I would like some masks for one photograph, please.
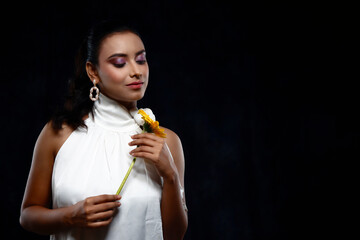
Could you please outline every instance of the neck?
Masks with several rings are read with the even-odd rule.
[[[132,108],[133,109],[137,107],[137,101],[129,102],[124,102],[115,100],[118,104],[124,106],[129,112]]]

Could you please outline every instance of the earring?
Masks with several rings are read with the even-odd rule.
[[[99,90],[96,86],[96,81],[94,78],[93,82],[94,86],[90,89],[90,94],[89,96],[91,100],[95,102],[97,99],[98,101],[99,95]],[[96,93],[95,97],[93,97],[93,92],[95,89]]]

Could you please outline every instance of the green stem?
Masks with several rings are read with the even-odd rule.
[[[116,195],[119,195],[129,175],[135,163],[136,159],[136,157],[134,157],[132,162],[122,182],[116,193]],[[144,128],[142,131],[142,133],[146,132]]]
[[[116,193],[116,195],[119,195],[129,175],[135,163],[136,159],[136,158],[137,157],[133,158],[133,160],[124,178],[121,184]]]

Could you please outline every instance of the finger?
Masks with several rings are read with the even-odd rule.
[[[103,221],[99,221],[88,223],[88,227],[92,228],[96,228],[106,226],[110,224],[113,219],[113,217],[108,218],[110,219],[104,219]]]
[[[130,142],[129,143],[130,146],[139,145],[151,145],[155,143],[155,141],[153,140],[148,139],[144,138],[139,138],[141,139],[136,139]]]
[[[115,212],[115,210],[113,209],[111,210],[110,210],[102,212],[96,213],[90,216],[89,216],[87,220],[90,222],[94,222],[103,221],[108,219],[114,216]]]
[[[151,139],[143,138],[139,139],[137,139],[129,143],[130,146],[139,146],[144,145],[151,146],[155,146],[159,143]]]
[[[140,146],[134,149],[130,152],[131,156],[133,153],[144,152],[150,153],[152,154],[154,153],[154,149],[153,147],[145,146]]]
[[[144,138],[139,138],[141,139],[136,139],[130,142],[129,141],[129,146],[138,146],[145,145],[149,146],[154,147],[158,146],[161,147],[165,144],[164,143],[162,140],[158,141],[156,141],[152,139]]]
[[[121,203],[119,202],[106,202],[108,203],[103,203],[95,205],[92,212],[95,213],[104,212],[110,210],[116,209],[116,208],[120,207]]]
[[[101,195],[93,197],[90,199],[91,203],[95,205],[98,204],[109,202],[113,202],[117,201],[121,199],[121,197],[120,195],[116,195],[115,193],[115,195],[111,194],[112,195],[106,194],[102,195]]]
[[[150,153],[144,152],[137,152],[130,154],[135,157],[143,158],[151,160],[153,159],[154,155]]]
[[[152,133],[140,133],[142,134],[137,134],[130,137],[133,139],[138,139],[145,138],[152,139],[152,140],[160,142],[164,140],[164,139],[159,137]]]

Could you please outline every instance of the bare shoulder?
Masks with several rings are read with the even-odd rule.
[[[171,150],[173,150],[170,148],[181,148],[181,152],[182,150],[182,146],[180,138],[175,132],[167,128],[163,127],[160,128],[163,128],[165,133],[166,133],[166,142]]]
[[[182,145],[180,138],[175,132],[167,128],[163,127],[162,127],[167,136],[166,137],[166,144],[167,144],[174,159],[175,163],[182,165],[184,164],[184,157]]]
[[[44,148],[48,150],[55,157],[57,153],[63,144],[73,131],[73,129],[69,126],[67,124],[63,124],[61,129],[57,130],[56,130],[52,127],[52,123],[50,120],[44,127],[41,132],[39,136],[36,144],[36,148],[40,147],[40,148],[44,149]]]
[[[167,139],[172,141],[173,140],[178,141],[176,140],[180,141],[180,139],[178,135],[173,131],[167,128],[163,127],[160,128],[164,129],[165,134],[166,132],[167,137],[166,137]]]
[[[33,154],[33,158],[31,166],[27,184],[24,196],[22,207],[24,209],[29,206],[38,205],[46,207],[50,207],[51,197],[51,187],[52,171],[54,162],[57,152],[69,135],[71,134],[72,130],[69,126],[65,125],[57,131],[52,127],[52,122],[48,122],[43,128],[37,139],[34,149]]]

